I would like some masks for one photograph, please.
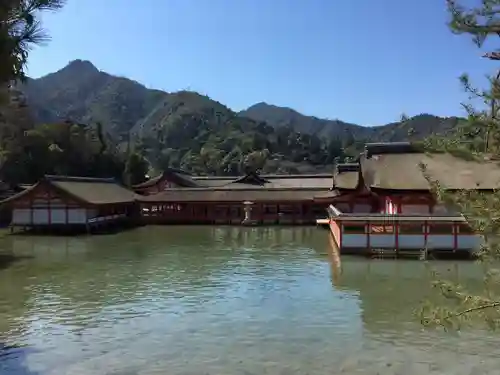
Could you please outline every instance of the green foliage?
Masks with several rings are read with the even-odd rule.
[[[240,175],[257,169],[268,173],[276,172],[287,173],[326,171],[331,172],[335,161],[345,158],[345,153],[340,140],[326,141],[314,135],[299,133],[288,127],[275,128],[263,122],[258,122],[238,115],[221,104],[211,100],[207,97],[191,92],[184,91],[174,94],[170,94],[163,104],[158,106],[137,132],[140,139],[140,147],[142,151],[157,170],[161,170],[167,167],[181,168],[198,174],[219,175]]]
[[[123,177],[123,181],[125,185],[130,186],[146,181],[146,175],[149,170],[149,164],[146,159],[136,152],[131,152],[126,158]]]
[[[29,80],[22,88],[28,98],[37,122],[47,123],[70,119],[75,122],[90,123],[101,122],[112,136],[125,138],[128,132],[146,137],[156,137],[156,133],[169,123],[180,119],[187,120],[191,115],[204,114],[205,120],[220,128],[228,119],[228,110],[235,119],[235,130],[241,133],[240,118],[242,123],[250,121],[262,125],[258,131],[263,139],[267,138],[272,127],[276,133],[281,128],[328,141],[333,140],[340,140],[347,153],[355,153],[362,149],[365,141],[382,142],[393,141],[416,140],[424,138],[431,134],[445,134],[455,127],[459,121],[456,117],[445,118],[424,114],[413,117],[404,122],[396,122],[381,126],[362,126],[337,120],[320,119],[312,116],[305,116],[291,109],[260,103],[238,113],[233,112],[223,105],[203,95],[187,91],[171,93],[148,89],[137,82],[100,71],[88,61],[75,60],[59,71],[41,78]],[[168,148],[177,148],[169,143]],[[241,151],[246,152],[244,145]]]
[[[0,179],[10,183],[34,183],[47,174],[98,177],[114,177],[121,180],[128,159],[112,144],[107,143],[103,148],[103,136],[99,134],[99,127],[94,127],[66,122],[53,124],[41,125],[32,130],[27,131],[9,144],[9,148],[1,152]],[[133,153],[128,161],[133,183],[142,181],[147,170],[147,166],[142,158]]]
[[[37,12],[42,11],[48,11],[60,9],[64,4],[65,0],[1,0],[0,9],[0,85],[8,84],[15,80],[21,80],[25,78],[24,69],[27,61],[28,53],[32,45],[43,43],[48,39],[47,35],[43,32]]]
[[[445,190],[437,181],[431,181],[435,195],[445,205],[462,213],[475,232],[483,235],[483,245],[477,254],[484,271],[484,282],[482,290],[470,290],[450,280],[442,280],[438,274],[434,285],[443,299],[441,306],[426,304],[420,313],[422,321],[425,325],[438,325],[450,329],[459,329],[465,324],[486,324],[489,328],[496,329],[500,324],[500,273],[498,267],[500,256],[500,196],[498,192],[465,191],[453,193]],[[428,139],[424,144],[430,150],[447,151],[472,159],[498,159],[500,155],[500,121],[499,117],[500,81],[500,68],[489,79],[489,88],[482,90],[474,88],[465,74],[460,78],[471,100],[479,100],[479,106],[473,102],[463,105],[469,114],[468,121],[460,126],[453,137]],[[500,0],[477,1],[475,7],[467,8],[452,0],[447,1],[452,20],[450,26],[454,32],[468,34],[480,48],[490,36],[494,44],[500,34]],[[498,50],[483,56],[494,61],[500,60]]]

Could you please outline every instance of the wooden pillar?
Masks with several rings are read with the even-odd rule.
[[[370,222],[368,221],[365,222],[365,227],[366,243],[367,249],[370,250],[371,248],[370,237],[370,233],[371,229]]]
[[[67,201],[65,200],[64,199],[65,209],[65,225],[68,225],[69,223],[69,207],[68,207],[69,205]]]
[[[455,252],[458,248],[458,240],[459,230],[459,226],[457,222],[453,222],[452,227],[453,234],[454,238],[454,242],[453,247],[454,245],[454,250]]]
[[[52,201],[51,203],[52,195],[52,189],[49,188],[46,195],[47,199],[48,220],[48,222],[49,227],[52,223]]]
[[[394,223],[393,227],[395,232],[395,242],[396,252],[400,251],[399,250],[399,229],[400,225],[399,224],[399,220],[396,220]]]
[[[428,239],[428,234],[429,230],[428,225],[428,221],[426,220],[424,220],[423,228],[424,232],[424,245],[427,251]]]
[[[33,226],[34,220],[34,202],[32,192],[30,195],[29,208],[30,206],[30,225]]]

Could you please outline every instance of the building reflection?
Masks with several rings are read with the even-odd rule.
[[[361,302],[362,318],[366,329],[371,331],[418,330],[422,328],[416,313],[424,301],[435,301],[439,299],[438,293],[432,286],[433,277],[431,271],[435,270],[445,279],[458,282],[474,289],[481,286],[483,274],[477,264],[472,262],[451,262],[439,261],[427,265],[423,261],[412,260],[371,259],[351,256],[341,256],[341,262],[335,247],[329,247],[329,259],[331,266],[331,276],[332,286],[337,290],[349,291],[353,293],[358,293]]]

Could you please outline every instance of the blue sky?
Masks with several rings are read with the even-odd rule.
[[[63,11],[43,16],[44,26],[53,38],[48,45],[36,48],[30,55],[28,75],[38,77],[59,69],[75,58],[89,60],[101,70],[134,79],[149,87],[172,91],[187,89],[199,91],[227,105],[234,110],[240,110],[261,101],[293,108],[305,114],[369,125],[377,125],[398,120],[403,112],[408,115],[427,113],[445,116],[463,114],[459,103],[467,99],[457,79],[463,71],[480,80],[493,67],[467,37],[454,35],[447,29],[446,0],[142,0],[69,0]]]

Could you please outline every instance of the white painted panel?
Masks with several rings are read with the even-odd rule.
[[[17,208],[13,210],[12,215],[12,224],[30,224],[31,222],[31,209],[19,209]]]
[[[51,223],[54,224],[65,224],[66,222],[66,210],[63,208],[52,208],[51,211]]]
[[[85,224],[87,220],[86,211],[87,210],[83,209],[77,208],[79,209],[68,209],[68,223],[73,224]]]
[[[49,210],[46,208],[37,208],[33,209],[33,224],[37,225],[45,225],[49,223]]]
[[[355,204],[353,208],[353,212],[356,213],[370,213],[371,211],[371,205],[365,204]]]
[[[370,247],[374,248],[389,249],[394,249],[395,247],[395,234],[370,234]]]
[[[422,235],[416,234],[400,234],[398,240],[399,248],[402,249],[420,249],[420,250],[425,248],[425,237],[422,233]]]
[[[412,204],[414,205],[407,204],[403,204],[401,208],[402,214],[403,214],[425,215],[430,213],[429,206],[430,205],[420,205]]]
[[[344,248],[365,248],[367,243],[367,239],[365,234],[342,234],[341,242],[342,241],[341,247]]]
[[[480,248],[482,240],[481,236],[475,235],[459,235],[458,238],[457,248],[461,250],[477,250]]]
[[[427,240],[427,249],[431,250],[434,249],[453,249],[454,247],[454,236],[452,235],[441,235],[429,234]]]
[[[87,209],[87,216],[90,220],[90,218],[94,218],[98,216],[98,210],[96,209]]]

